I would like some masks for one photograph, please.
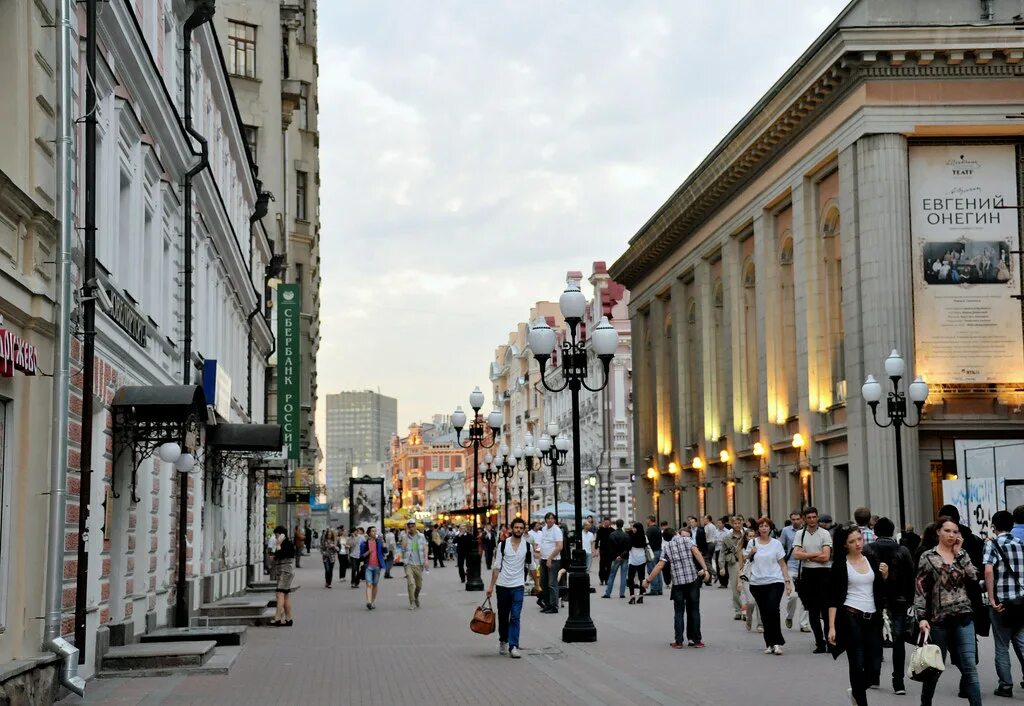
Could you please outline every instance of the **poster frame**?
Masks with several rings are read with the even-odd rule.
[[[378,533],[382,534],[384,530],[385,509],[384,478],[374,478],[365,475],[360,478],[349,478],[349,521],[350,529],[354,527],[367,527],[375,524],[378,529]],[[378,500],[376,521],[359,521],[356,515],[356,506],[355,501],[359,490],[371,493],[367,498]]]

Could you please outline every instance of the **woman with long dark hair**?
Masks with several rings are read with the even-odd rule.
[[[860,706],[867,706],[866,693],[874,676],[881,670],[884,596],[884,582],[888,577],[888,566],[863,553],[864,541],[863,534],[859,527],[853,526],[837,530],[833,545],[836,551],[828,580],[828,642],[835,660],[845,651],[848,659],[850,688],[846,690],[852,702]]]
[[[960,689],[971,706],[981,706],[982,700],[977,669],[977,646],[970,592],[978,587],[978,573],[963,547],[963,540],[958,523],[948,516],[942,516],[937,520],[938,545],[923,552],[918,563],[914,606],[924,638],[939,646],[945,659],[947,651],[954,650],[956,655],[952,661],[961,672]],[[921,706],[930,706],[940,673],[936,673],[923,682]]]
[[[325,574],[325,588],[330,589],[332,586],[333,572],[334,566],[339,556],[337,540],[333,529],[329,527],[324,530],[320,543],[320,549],[324,566]]]
[[[639,522],[634,522],[629,536],[630,546],[628,557],[628,582],[630,597],[629,604],[642,604],[646,591],[642,583],[646,571],[647,559],[647,538],[643,525]],[[639,598],[634,597],[638,576],[640,580],[639,588],[640,592]]]
[[[287,529],[280,525],[275,528],[274,533],[276,548],[274,554],[275,570],[277,578],[275,618],[269,623],[273,626],[293,626],[291,596],[296,550],[295,545],[289,537]]]
[[[738,570],[742,570],[746,562],[752,562],[749,580],[749,590],[757,605],[760,618],[764,628],[765,654],[783,655],[782,647],[785,643],[781,627],[781,601],[784,591],[788,596],[792,591],[792,584],[789,576],[785,550],[779,541],[771,536],[772,524],[765,516],[757,520],[757,538],[749,544],[748,549],[740,553]]]

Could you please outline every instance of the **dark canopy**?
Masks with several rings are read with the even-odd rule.
[[[221,450],[232,451],[268,452],[280,451],[283,445],[283,431],[281,425],[273,424],[222,423],[207,429],[207,445]]]
[[[157,385],[153,386],[124,386],[117,390],[113,399],[112,407],[129,407],[133,409],[133,414],[136,419],[145,420],[163,421],[185,417],[193,411],[202,414],[206,404],[204,393],[200,386],[177,385]]]

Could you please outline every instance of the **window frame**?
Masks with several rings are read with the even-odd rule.
[[[308,172],[301,170],[296,170],[296,184],[295,188],[296,200],[295,204],[296,208],[296,212],[295,217],[297,221],[308,222]]]
[[[258,26],[253,24],[231,19],[227,19],[227,52],[226,61],[228,72],[231,76],[246,78],[256,78],[257,56]],[[243,60],[244,64],[239,71],[239,54]],[[251,38],[247,35],[251,29]],[[238,34],[241,29],[242,35]]]

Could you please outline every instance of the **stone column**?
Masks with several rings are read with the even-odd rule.
[[[876,514],[889,516],[898,522],[897,482],[894,432],[876,428],[858,390],[867,373],[872,373],[885,384],[883,361],[895,347],[907,362],[907,386],[914,367],[914,341],[912,308],[911,253],[907,140],[899,134],[885,134],[862,137],[853,149],[844,151],[840,162],[841,182],[856,180],[842,189],[844,232],[849,222],[854,227],[855,253],[844,266],[844,286],[857,293],[858,309],[860,320],[846,329],[856,334],[847,337],[849,394],[848,417],[850,440],[851,505],[867,504]],[[923,514],[921,486],[928,482],[927,469],[919,469],[917,432],[911,428],[903,430],[904,488],[908,521],[918,525]],[[845,219],[851,207],[854,211],[851,221]],[[884,399],[879,410],[884,414]]]
[[[631,316],[632,338],[633,383],[634,466],[636,475],[636,480],[633,487],[637,515],[645,515],[651,511],[650,483],[645,476],[647,466],[646,457],[656,453],[656,440],[653,434],[653,402],[655,393],[653,372],[651,362],[652,352],[649,345],[649,310],[637,310]]]
[[[689,359],[690,328],[688,324],[688,315],[686,295],[686,287],[682,280],[676,279],[671,288],[671,305],[673,314],[674,338],[674,347],[671,354],[675,356],[676,395],[673,403],[678,411],[675,417],[677,425],[674,430],[677,446],[676,452],[681,466],[687,464],[693,456],[692,449],[684,446],[692,442],[689,436],[690,421],[694,412],[688,405],[690,391],[689,370],[692,363]],[[684,487],[695,478],[692,471],[680,471],[680,483],[684,486],[683,495],[684,513],[697,513],[696,489]]]

